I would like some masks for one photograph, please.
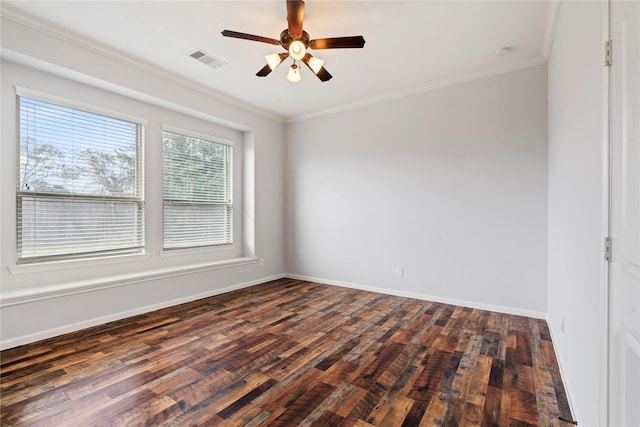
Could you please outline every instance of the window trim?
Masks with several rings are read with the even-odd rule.
[[[76,109],[86,112],[105,116],[116,119],[135,123],[146,128],[148,124],[148,120],[140,117],[105,108],[63,97],[16,85],[15,88],[16,96],[30,98],[40,101],[57,104],[64,107]],[[16,118],[18,125],[20,118],[18,113]],[[16,133],[19,137],[19,128]]]
[[[231,140],[226,139],[206,133],[200,132],[171,125],[162,123],[162,132],[167,132],[179,134],[188,137],[200,139],[233,147],[235,148],[236,142]]]

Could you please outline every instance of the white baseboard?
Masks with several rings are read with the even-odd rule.
[[[0,341],[0,350],[4,350],[10,348],[72,332],[137,315],[197,300],[256,285],[279,279],[286,277],[283,273],[273,276],[265,277],[258,279],[225,287],[220,289],[216,289],[201,293],[133,309],[87,320],[54,328],[41,331],[31,334]]]
[[[561,378],[565,389],[565,393],[571,412],[573,416],[573,420],[578,420],[579,418],[578,414],[576,413],[576,409],[571,399],[572,393],[569,383],[562,367],[561,358],[558,352],[558,348],[557,344],[556,336],[552,327],[552,323],[548,315],[545,320],[546,320],[553,344],[554,354],[558,363]]]
[[[75,331],[117,320],[184,303],[240,289],[283,278],[289,278],[350,288],[386,294],[467,307],[504,313],[543,319],[547,320],[547,314],[535,311],[479,303],[457,299],[446,298],[430,295],[369,286],[321,278],[292,274],[279,274],[230,286],[180,298],[166,301],[156,304],[150,305],[70,324],[0,341],[0,349],[6,349]]]
[[[392,289],[375,287],[327,279],[287,273],[284,276],[288,278],[332,285],[374,292],[390,295],[399,296],[441,303],[466,307],[528,317],[547,320],[547,313],[536,311],[510,307],[479,303],[465,300],[441,297],[432,295],[409,292]]]

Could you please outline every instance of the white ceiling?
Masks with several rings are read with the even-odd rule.
[[[311,51],[313,55],[323,59],[334,79],[322,83],[304,66],[301,71],[303,79],[297,84],[285,80],[290,58],[267,77],[259,78],[254,74],[265,65],[264,54],[284,52],[281,47],[255,42],[223,37],[220,31],[227,29],[275,38],[287,27],[285,1],[4,1],[2,7],[46,25],[60,28],[74,37],[155,68],[159,71],[193,82],[288,120],[311,116],[458,82],[544,63],[549,50],[554,17],[552,3],[545,1],[340,1],[308,0],[305,6],[304,29],[314,38],[363,35],[366,41],[364,49],[340,49]],[[188,56],[199,48],[229,64],[221,68],[213,69]],[[502,46],[510,46],[511,54],[496,58],[495,51]]]

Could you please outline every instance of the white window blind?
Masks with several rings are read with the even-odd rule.
[[[27,262],[86,257],[124,253],[140,252],[144,244],[142,162],[143,125],[25,97],[19,96],[19,146],[17,204],[17,244],[18,262]]]
[[[233,148],[228,145],[172,132],[164,131],[163,136],[163,219],[164,223],[163,244],[164,249],[170,249],[227,244],[233,243],[233,203],[232,162]]]

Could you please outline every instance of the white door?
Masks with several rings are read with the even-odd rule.
[[[609,415],[611,426],[640,426],[640,2],[613,0],[611,4],[611,38],[613,47],[611,73],[611,203],[610,212],[612,247],[612,261],[610,265],[610,365]]]

